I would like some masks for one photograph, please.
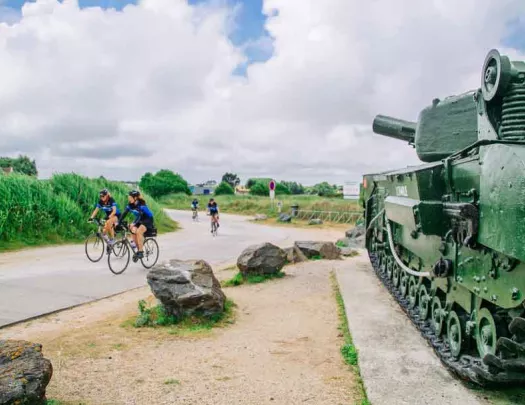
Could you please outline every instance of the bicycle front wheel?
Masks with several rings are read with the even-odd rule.
[[[156,263],[158,259],[159,255],[159,248],[157,243],[155,239],[151,238],[147,238],[144,242],[143,250],[144,256],[141,260],[143,266],[148,269],[152,268]]]
[[[127,243],[123,241],[117,241],[112,247],[109,255],[108,256],[108,265],[111,272],[117,275],[122,274],[127,268],[129,264],[130,258],[130,252],[129,247]]]
[[[100,261],[104,254],[104,247],[105,243],[102,237],[98,233],[93,232],[86,238],[85,245],[85,251],[86,255],[91,262],[96,262]]]

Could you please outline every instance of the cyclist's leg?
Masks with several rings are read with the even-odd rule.
[[[136,231],[137,233],[137,228],[134,224],[130,224],[129,227],[131,233],[131,237],[136,246],[138,246],[137,240],[137,236]]]
[[[114,239],[115,237],[115,224],[116,224],[118,219],[117,216],[113,216],[107,220],[106,225],[108,228],[107,232],[108,230],[111,239]]]
[[[138,249],[138,255],[142,255],[143,254],[144,234],[147,230],[146,226],[145,226],[141,224],[136,230],[136,235],[137,241],[136,241]]]

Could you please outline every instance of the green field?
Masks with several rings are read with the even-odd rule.
[[[47,180],[39,180],[33,177],[18,175],[0,176],[0,199],[2,203],[0,207],[0,252],[19,248],[49,244],[70,243],[82,241],[95,225],[86,223],[93,210],[98,197],[98,192],[106,186],[123,211],[127,200],[128,189],[126,185],[101,179],[90,179],[74,174],[58,174]],[[145,196],[146,201],[154,213],[156,225],[160,233],[177,229],[177,224],[169,218],[162,210],[161,206],[150,197]]]
[[[296,204],[303,210],[340,211],[361,211],[362,209],[356,201],[351,201],[340,198],[326,198],[308,195],[285,195],[281,196],[276,196],[275,202],[282,201],[282,212],[290,212],[292,205]],[[271,216],[277,216],[277,207],[272,205],[270,198],[266,197],[245,195],[225,195],[223,196],[214,196],[219,206],[221,212],[249,215],[264,214]],[[158,201],[167,208],[183,210],[191,210],[191,201],[196,197],[180,194],[163,197]],[[200,209],[205,209],[210,197],[211,196],[197,196]]]

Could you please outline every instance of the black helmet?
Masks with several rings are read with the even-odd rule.
[[[109,194],[109,191],[106,189],[102,189],[99,193],[100,196],[105,196]]]
[[[137,197],[141,195],[140,194],[138,191],[135,190],[133,190],[129,192],[129,196],[133,197]]]

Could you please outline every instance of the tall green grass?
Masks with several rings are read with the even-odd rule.
[[[282,201],[282,212],[289,212],[292,205],[299,204],[299,209],[308,210],[333,211],[357,211],[362,210],[355,201],[345,200],[342,198],[329,198],[307,195],[288,195],[276,196],[275,202],[273,206],[269,197],[254,196],[248,195],[225,195],[221,196],[213,196],[219,205],[220,211],[225,212],[249,215],[264,214],[272,216],[277,214],[277,209],[276,205],[277,201]],[[178,194],[161,197],[158,201],[168,208],[174,209],[189,210],[192,201],[195,196],[190,196]],[[200,203],[200,208],[204,210],[211,196],[196,196]]]
[[[39,180],[33,177],[18,175],[0,176],[0,251],[27,246],[46,244],[81,241],[93,228],[87,222],[97,200],[100,189],[108,188],[122,210],[126,206],[128,187],[122,183],[112,182],[102,179],[91,179],[75,174],[58,174],[47,180]],[[164,232],[177,229],[177,224],[168,218],[158,203],[148,196],[144,197],[154,213],[157,227],[160,232]]]

